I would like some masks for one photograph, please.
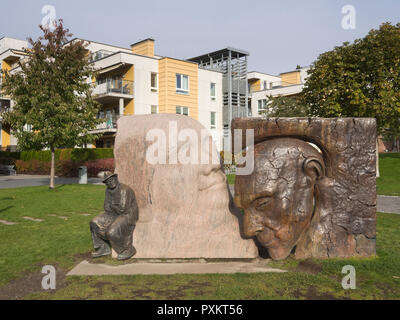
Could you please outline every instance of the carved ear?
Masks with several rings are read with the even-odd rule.
[[[306,174],[311,177],[315,177],[317,181],[318,180],[321,179],[325,177],[325,166],[323,162],[318,158],[314,157],[308,157],[303,163],[303,169]]]

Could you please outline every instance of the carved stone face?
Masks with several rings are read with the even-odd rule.
[[[244,232],[247,237],[256,236],[258,240],[268,251],[272,258],[277,260],[286,258],[297,243],[301,235],[309,226],[313,214],[314,202],[314,188],[316,180],[324,175],[324,167],[322,157],[318,150],[302,140],[291,138],[276,138],[255,145],[255,168],[252,175],[238,178],[235,187],[235,192],[238,198],[239,206],[243,208],[245,212],[243,224]]]

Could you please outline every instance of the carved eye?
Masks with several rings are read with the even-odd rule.
[[[255,206],[256,210],[261,211],[265,211],[270,203],[272,199],[271,197],[265,197],[257,199],[256,200],[256,204]]]

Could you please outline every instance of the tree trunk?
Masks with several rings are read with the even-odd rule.
[[[55,169],[55,151],[53,146],[51,146],[51,163],[50,180],[50,184],[49,188],[52,189],[54,189],[54,185]]]
[[[380,177],[379,166],[379,152],[378,139],[379,139],[377,136],[376,143],[376,177],[378,178]]]

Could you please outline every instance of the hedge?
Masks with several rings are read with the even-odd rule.
[[[78,170],[81,165],[87,166],[88,172],[88,177],[96,177],[100,171],[114,171],[114,161],[113,157],[108,159],[100,159],[89,161],[82,162],[78,162],[70,160],[60,160],[56,161],[55,166],[55,173],[57,176],[70,177],[78,177]],[[15,160],[15,167],[18,174],[37,174],[46,175],[50,174],[51,161],[30,160],[28,161],[19,160]]]
[[[105,159],[114,157],[112,148],[92,148],[88,149],[82,148],[78,149],[77,148],[73,149],[57,149],[55,152],[55,160],[70,160],[76,162],[90,161],[100,159]],[[43,150],[41,151],[24,151],[20,152],[20,160],[25,161],[35,160],[44,161],[51,161],[51,150]]]

